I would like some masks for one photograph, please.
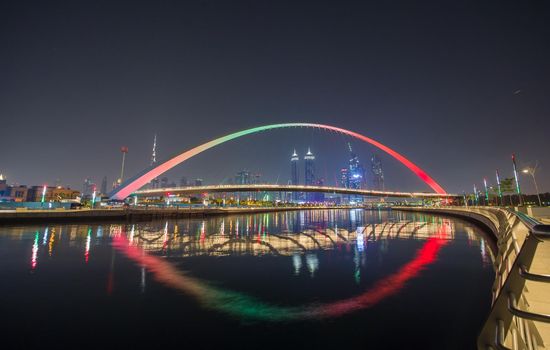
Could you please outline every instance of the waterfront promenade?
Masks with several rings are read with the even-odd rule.
[[[250,207],[191,207],[183,208],[173,207],[163,208],[151,206],[147,208],[142,207],[100,209],[79,209],[31,210],[8,210],[0,211],[0,224],[19,223],[87,221],[108,220],[146,220],[166,218],[177,218],[200,217],[215,215],[244,214],[272,212],[279,211],[307,210],[318,209],[346,209],[359,208],[352,206],[335,206],[331,207],[323,206],[300,206]]]
[[[463,218],[481,225],[492,234],[497,244],[497,251],[493,251],[493,261],[495,269],[495,279],[492,291],[493,295],[492,310],[478,338],[478,349],[535,349],[546,348],[550,342],[550,226],[526,215],[501,208],[487,207],[469,207],[435,208],[427,207],[415,208],[403,207],[395,209],[440,214]]]

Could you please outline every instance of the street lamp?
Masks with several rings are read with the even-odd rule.
[[[539,205],[540,206],[542,206],[542,204],[538,187],[535,176],[536,171],[538,167],[538,162],[536,162],[534,167],[528,167],[523,169],[522,172],[522,173],[531,175],[535,186],[535,191],[536,189]]]

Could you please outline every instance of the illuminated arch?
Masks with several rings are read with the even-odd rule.
[[[348,130],[328,125],[309,123],[283,123],[268,125],[247,129],[224,136],[205,143],[175,156],[159,164],[148,168],[142,172],[124,182],[108,195],[112,199],[122,200],[129,196],[134,192],[165,172],[188,159],[208,149],[226,142],[243,136],[273,129],[300,127],[315,128],[338,132],[368,143],[376,147],[390,155],[408,168],[437,193],[442,194],[446,194],[445,190],[432,178],[423,170],[406,158],[397,152],[379,142],[358,133]]]

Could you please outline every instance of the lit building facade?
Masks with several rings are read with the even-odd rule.
[[[351,144],[348,143],[350,154],[349,164],[348,169],[349,169],[348,176],[348,188],[357,189],[362,189],[366,188],[365,171],[363,167],[360,163],[358,156],[354,153],[352,149]]]
[[[291,157],[291,177],[290,184],[293,185],[299,185],[299,177],[298,166],[299,158],[297,153],[295,149]],[[296,202],[299,198],[299,193],[295,192],[292,192],[292,200]]]
[[[304,157],[305,168],[305,176],[304,178],[305,184],[310,186],[315,185],[315,156],[308,147],[308,151]],[[307,192],[306,195],[306,201],[314,201],[314,193]]]
[[[384,181],[384,175],[382,167],[382,163],[379,157],[374,154],[373,155],[371,159],[371,167],[372,185],[372,189],[377,190],[383,191],[385,190]]]

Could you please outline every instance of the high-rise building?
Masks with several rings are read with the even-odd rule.
[[[371,159],[371,168],[372,184],[372,188],[375,190],[383,191],[385,190],[384,181],[384,175],[382,167],[382,163],[379,157],[375,154],[374,153]]]
[[[188,186],[188,181],[186,177],[184,176],[183,175],[180,179],[180,187],[184,187]]]
[[[349,150],[350,152],[348,180],[348,188],[357,189],[361,189],[366,187],[365,176],[365,171],[363,167],[360,163],[358,157],[353,151],[350,143],[348,143]]]
[[[195,179],[195,181],[194,185],[197,186],[203,186],[203,179],[199,178]]]
[[[107,178],[105,175],[102,180],[101,187],[101,193],[105,195],[106,193],[107,195]]]
[[[247,170],[240,170],[242,171],[238,172],[235,178],[235,183],[239,185],[251,184],[251,175],[249,171]]]
[[[348,168],[342,168],[340,171],[340,183],[341,187],[345,188],[349,188],[349,172]]]
[[[294,151],[291,157],[291,175],[290,184],[293,185],[299,185],[299,179],[298,164],[299,158],[297,154],[295,148]],[[292,199],[293,201],[297,201],[299,197],[299,193],[297,192],[292,192]]]
[[[235,184],[239,185],[243,185],[252,184],[254,180],[254,177],[249,170],[243,169],[236,174],[235,179]],[[243,198],[251,198],[251,192],[237,192],[235,195],[239,200]]]
[[[7,184],[7,180],[1,173],[0,175],[0,197],[7,197],[9,192],[9,187]]]
[[[304,157],[305,167],[305,185],[306,185],[310,186],[315,185],[315,157],[311,151],[308,147],[308,151]],[[308,192],[306,195],[306,200],[309,201],[314,201],[315,195],[314,197],[314,193]]]
[[[304,157],[305,165],[305,175],[304,182],[305,180],[305,185],[314,185],[315,177],[315,167],[314,160],[315,162],[315,157],[311,151],[308,147],[308,151]]]
[[[82,194],[84,195],[82,196],[91,196],[95,187],[95,185],[90,178],[86,178],[84,181]]]
[[[163,188],[167,188],[168,186],[168,178],[166,177],[162,177],[160,181],[160,187]]]

